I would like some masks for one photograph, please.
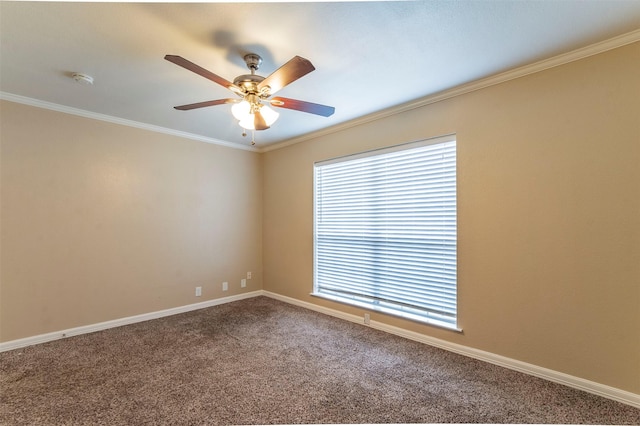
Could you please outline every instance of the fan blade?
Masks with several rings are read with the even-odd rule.
[[[270,100],[272,106],[295,110],[322,116],[327,117],[331,116],[335,111],[334,107],[303,101],[288,98],[276,97]]]
[[[219,99],[217,100],[207,101],[179,106],[175,106],[174,109],[181,110],[186,111],[184,110],[189,110],[206,107],[218,105],[222,104],[235,103],[241,100],[231,99]]]
[[[309,60],[306,59],[299,56],[296,56],[286,63],[258,84],[258,90],[260,90],[267,86],[270,86],[270,94],[272,95],[287,85],[316,69]]]
[[[261,111],[256,111],[254,114],[254,124],[255,130],[265,130],[269,128],[271,126],[268,126],[264,118],[260,112]]]
[[[164,59],[175,64],[193,72],[218,84],[236,93],[241,94],[243,93],[242,90],[231,82],[179,56],[173,55],[165,55]]]

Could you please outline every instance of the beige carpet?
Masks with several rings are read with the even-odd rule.
[[[507,423],[640,424],[640,410],[596,396],[297,307],[263,297],[259,297],[165,318],[57,341],[0,354],[0,425],[206,425],[328,423]]]

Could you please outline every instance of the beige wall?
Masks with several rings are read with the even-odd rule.
[[[357,315],[363,311],[309,296],[312,288],[313,216],[312,182],[314,161],[448,133],[458,134],[459,263],[458,270],[460,334],[374,313],[372,319],[640,394],[640,195],[640,42],[573,63],[261,155],[7,102],[0,103],[0,187],[0,342],[242,293],[238,282],[248,270],[255,274],[244,291],[262,289]],[[194,297],[194,287],[203,286],[203,298]],[[222,294],[220,282],[229,281],[230,291]]]
[[[640,394],[640,77],[640,42],[621,48],[424,107],[264,154],[264,236],[263,257],[265,290],[360,316],[364,311],[310,296],[313,277],[313,162],[370,149],[451,133],[457,133],[458,167],[458,282],[459,324],[465,331],[461,334],[373,313],[371,319]]]
[[[261,218],[262,195],[260,154],[213,145],[8,102],[1,102],[1,208],[0,341],[6,341],[199,302],[262,288]],[[254,274],[245,289],[240,289],[240,281],[249,270]],[[203,286],[203,297],[194,297],[195,286]],[[221,292],[222,281],[229,281],[229,292]]]

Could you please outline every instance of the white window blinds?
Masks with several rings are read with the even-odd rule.
[[[371,309],[456,329],[456,143],[454,137],[447,137],[446,142],[434,143],[430,141],[382,150],[315,164],[315,260],[314,295]]]

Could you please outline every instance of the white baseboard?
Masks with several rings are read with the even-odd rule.
[[[375,321],[370,321],[369,325],[365,325],[363,317],[324,307],[263,290],[263,295],[274,299],[366,326],[456,353],[530,375],[594,394],[635,407],[640,409],[640,395],[549,369],[488,352],[450,342]]]
[[[258,296],[263,294],[262,290],[215,299],[179,307],[138,315],[118,319],[64,330],[24,338],[0,343],[0,352],[17,349],[37,344],[44,343],[65,338],[94,332],[117,327],[187,312]]]
[[[476,359],[534,376],[594,394],[635,407],[640,409],[640,395],[559,372],[488,352],[457,344],[375,321],[370,321],[369,327]],[[365,326],[363,317],[343,312],[262,290],[251,292],[154,312],[53,332],[11,341],[0,343],[0,352],[12,350],[69,337],[141,322],[241,300],[259,296],[264,296],[268,297]]]

